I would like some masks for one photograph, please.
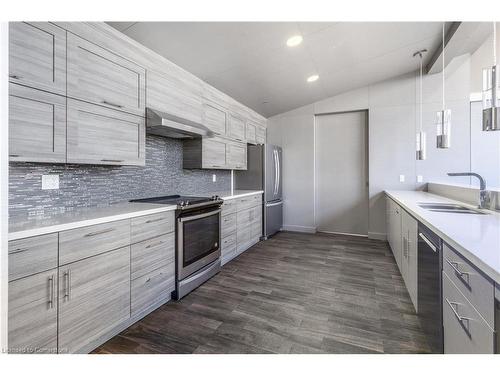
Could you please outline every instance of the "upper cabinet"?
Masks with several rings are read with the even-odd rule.
[[[154,71],[148,70],[147,75],[147,107],[162,111],[180,118],[187,119],[198,123],[202,123],[202,117],[203,111],[201,97],[202,88],[200,83],[192,77],[188,76],[187,73],[182,74],[171,72],[173,74],[163,73],[159,73]]]
[[[127,113],[72,99],[68,99],[67,112],[67,163],[117,165],[136,165],[141,166],[145,165],[145,123],[143,117],[135,116]]]
[[[62,163],[66,162],[66,98],[58,95],[11,83],[9,89],[9,161],[43,162]]]
[[[257,144],[257,125],[251,121],[247,121],[246,125],[245,134],[245,138],[247,142],[253,144]]]
[[[124,58],[73,34],[68,33],[67,44],[67,96],[139,115],[144,117],[145,111],[145,69],[134,63]]]
[[[52,24],[45,22],[35,22],[31,23],[21,22],[11,22],[9,25],[9,81],[43,90],[64,95],[66,92],[66,31]]]
[[[205,103],[203,106],[204,111],[203,114],[203,124],[217,135],[226,135],[227,131],[227,122],[228,116],[226,110],[216,104],[210,103]]]
[[[232,113],[229,116],[229,133],[228,135],[232,138],[238,141],[244,141],[245,139],[245,132],[246,128],[244,120],[239,116]]]
[[[256,143],[259,144],[265,144],[266,142],[266,127],[262,125],[258,125],[256,129]]]

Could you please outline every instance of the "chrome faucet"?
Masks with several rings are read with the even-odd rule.
[[[478,208],[482,209],[484,208],[488,208],[487,205],[489,205],[490,201],[490,192],[486,190],[486,182],[484,178],[480,175],[476,173],[468,172],[465,172],[461,173],[447,173],[448,176],[469,176],[478,178],[480,183],[480,188],[479,201]]]

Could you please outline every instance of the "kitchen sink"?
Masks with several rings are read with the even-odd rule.
[[[458,213],[463,214],[475,214],[482,215],[486,214],[486,213],[457,204],[449,203],[425,203],[421,202],[423,203],[418,203],[418,206],[431,211],[436,212]]]

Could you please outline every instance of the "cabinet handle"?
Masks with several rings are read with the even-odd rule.
[[[145,223],[147,224],[156,222],[161,221],[166,219],[163,216],[162,218],[152,219],[146,221]]]
[[[30,249],[28,248],[18,248],[14,250],[9,252],[9,256],[11,254],[15,254],[24,252]]]
[[[221,166],[217,165],[212,165],[213,168],[223,168]]]
[[[445,257],[446,262],[451,266],[454,271],[459,277],[466,276],[467,276],[467,283],[469,283],[469,279],[470,273],[462,271],[458,268],[459,263],[457,262],[453,262],[449,260]]]
[[[432,252],[436,252],[437,250],[437,249],[432,243],[423,233],[419,233],[419,237],[434,251]]]
[[[17,75],[9,75],[9,78],[16,79],[22,79],[22,77]]]
[[[54,284],[54,276],[52,275],[48,278],[49,284],[49,298],[48,305],[50,309],[53,308],[54,294],[54,289],[55,291]]]
[[[66,300],[70,300],[71,294],[70,287],[71,289],[71,277],[70,270],[68,270],[64,273],[65,289],[64,297],[68,299]]]
[[[448,301],[448,298],[445,298],[447,303],[450,307],[455,316],[459,321],[464,329],[470,337],[470,331],[469,326],[471,318],[466,317],[459,314],[457,309],[459,304],[460,303]],[[466,328],[464,322],[466,322],[467,327]],[[456,306],[457,308],[453,307]]]
[[[107,233],[115,230],[115,228],[110,228],[95,232],[91,232],[84,235],[84,237],[92,237],[98,235]]]
[[[111,162],[120,163],[124,162],[124,160],[116,159],[101,159],[101,161],[106,162]]]
[[[9,154],[9,157],[20,157],[20,155],[18,154]]]
[[[147,244],[146,249],[157,246],[165,242],[163,241],[159,241],[153,244],[148,245]]]
[[[113,103],[105,100],[103,100],[102,103],[108,105],[118,108],[123,108],[123,106],[118,104]]]

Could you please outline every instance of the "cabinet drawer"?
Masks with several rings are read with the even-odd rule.
[[[174,231],[175,224],[174,211],[166,212],[150,215],[133,218],[131,220],[131,243],[136,243],[148,239],[169,233]]]
[[[158,301],[169,299],[171,293],[175,288],[175,266],[173,262],[132,281],[131,286],[131,312],[132,316],[137,314],[146,309]]]
[[[221,234],[222,238],[223,238],[232,233],[236,231],[236,213],[231,213],[233,214],[225,215],[222,217],[221,226]]]
[[[11,83],[9,87],[9,161],[65,163],[66,159],[66,98],[61,96]]]
[[[64,95],[66,94],[66,31],[54,25],[47,22],[9,22],[9,80],[13,82],[47,91]]]
[[[222,210],[221,215],[223,216],[231,214],[236,212],[237,206],[237,201],[236,199],[233,199],[229,200],[224,200],[224,202],[222,206]]]
[[[131,276],[132,280],[141,277],[159,267],[164,266],[174,261],[175,255],[175,235],[173,232],[168,234],[157,237],[137,243],[131,246]]]
[[[491,327],[494,327],[494,285],[492,281],[484,276],[480,271],[445,243],[443,245],[443,270],[461,292],[465,296]]]
[[[261,205],[262,201],[262,197],[261,194],[256,194],[254,195],[248,196],[240,198],[237,199],[237,211],[239,211],[247,209]]]
[[[57,268],[8,283],[8,347],[14,353],[57,353]]]
[[[67,107],[67,163],[114,165],[130,165],[145,166],[145,129],[144,118],[108,108],[68,98]]]
[[[67,96],[142,116],[145,116],[145,69],[132,62],[101,47],[85,40],[68,32],[67,41]]]
[[[130,244],[130,220],[123,220],[102,224],[96,225],[65,231],[59,233],[59,265],[63,265],[69,263],[125,246]]]
[[[236,233],[234,233],[222,239],[221,253],[222,261],[223,264],[227,263],[230,260],[236,255],[237,237]]]
[[[17,279],[57,267],[58,247],[58,234],[54,233],[45,235],[10,241],[8,247],[8,255],[9,281]]]
[[[482,353],[487,354],[492,354],[494,349],[494,332],[456,287],[449,277],[443,271],[443,317],[444,339],[444,354],[478,354]]]

